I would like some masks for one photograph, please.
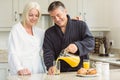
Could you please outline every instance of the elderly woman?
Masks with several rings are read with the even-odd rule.
[[[10,73],[13,74],[24,75],[28,75],[37,73],[41,73],[45,72],[45,67],[43,62],[42,53],[42,48],[44,36],[44,31],[34,26],[37,24],[37,23],[41,15],[40,8],[39,4],[36,2],[31,2],[27,4],[26,4],[25,8],[24,8],[22,16],[22,20],[18,23],[13,26],[11,31],[9,35],[8,48],[9,55],[8,56],[8,61],[10,69]]]

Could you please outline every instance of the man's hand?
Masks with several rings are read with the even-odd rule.
[[[67,48],[65,48],[66,53],[67,52],[74,53],[76,53],[78,49],[76,45],[74,44],[70,44],[70,46],[69,44]]]
[[[31,75],[30,69],[29,71],[26,67],[25,69],[20,70],[17,72],[19,76],[20,75]]]
[[[55,67],[53,66],[49,68],[48,73],[49,75],[53,75],[55,72]]]

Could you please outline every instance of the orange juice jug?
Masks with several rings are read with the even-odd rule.
[[[79,65],[80,61],[80,57],[75,55],[69,54],[71,53],[68,53],[64,54],[58,57],[57,60],[58,62],[58,60],[62,60],[69,64],[71,67],[77,67]]]

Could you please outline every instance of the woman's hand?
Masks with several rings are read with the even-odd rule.
[[[75,20],[82,20],[82,18],[78,16],[77,15],[76,17],[71,19]]]
[[[25,68],[25,69],[20,70],[17,72],[19,76],[20,75],[31,75],[31,73],[29,69]]]

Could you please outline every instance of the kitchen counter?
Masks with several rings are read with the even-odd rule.
[[[8,61],[8,55],[7,50],[1,50],[0,48],[0,63],[7,63]]]
[[[120,61],[120,56],[117,54],[118,55],[114,54],[115,55],[111,54],[109,54],[111,55],[107,57],[103,56],[98,56],[98,54],[90,54],[90,60],[96,61],[107,62],[113,65],[120,66],[120,62],[119,59]]]
[[[8,54],[6,53],[0,53],[0,63],[7,63],[8,61]]]
[[[8,74],[8,55],[6,51],[0,50],[0,80],[6,80],[6,78]]]
[[[62,73],[59,75],[47,75],[46,73],[40,74],[33,74],[29,76],[9,76],[8,75],[7,80],[119,80],[120,78],[120,69],[116,69],[114,70],[110,70],[110,75],[104,76],[105,75],[100,76],[90,77],[84,77],[76,76],[76,72],[66,72]]]

